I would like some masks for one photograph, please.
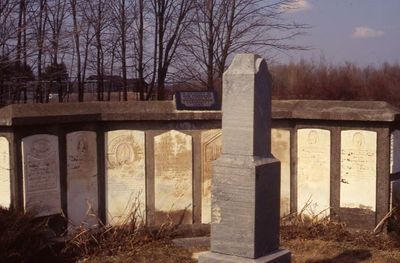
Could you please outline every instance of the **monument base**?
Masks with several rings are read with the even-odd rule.
[[[198,262],[201,263],[291,263],[291,254],[289,250],[280,249],[272,253],[256,259],[253,259],[228,255],[212,252],[208,252],[200,256]]]

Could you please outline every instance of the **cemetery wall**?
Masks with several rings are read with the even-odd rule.
[[[63,213],[68,217],[69,225],[77,225],[83,221],[88,226],[95,225],[98,219],[109,224],[120,224],[127,221],[132,210],[137,210],[136,214],[150,224],[159,224],[168,220],[190,224],[210,223],[211,173],[211,162],[219,157],[221,150],[221,111],[177,111],[173,102],[94,102],[38,105],[11,105],[0,109],[0,205],[14,207],[21,210],[36,210],[39,217]],[[397,203],[400,166],[400,139],[399,110],[384,102],[298,101],[273,101],[272,152],[281,162],[281,215],[300,211],[311,216],[331,215],[347,222],[351,227],[372,228],[388,213],[392,200]]]

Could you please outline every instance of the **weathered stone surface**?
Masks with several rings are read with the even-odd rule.
[[[340,199],[340,207],[368,209],[374,211],[376,208],[376,181],[377,142],[377,133],[372,131],[356,130],[341,131],[341,176]]]
[[[330,168],[331,142],[330,131],[321,129],[298,129],[297,132],[297,208],[299,212],[304,209],[303,213],[310,216],[314,216],[318,215],[323,216],[329,215],[330,199]]]
[[[9,143],[6,137],[0,137],[0,206],[4,207],[9,208],[11,201],[11,195],[10,174],[10,158]]]
[[[390,173],[395,173],[400,172],[400,130],[396,130],[391,133],[391,143],[390,148],[391,146],[390,163]]]
[[[222,141],[223,147],[222,152],[225,154],[255,156],[269,156],[271,153],[271,135],[270,131],[271,125],[271,89],[270,82],[271,78],[268,72],[267,65],[262,59],[251,54],[240,54],[235,57],[227,71],[224,73],[223,84],[223,94],[224,98],[222,108],[224,116],[222,120],[223,134]]]
[[[106,164],[106,201],[107,223],[115,225],[126,223],[133,211],[137,210],[136,215],[138,220],[145,220],[146,210],[146,191],[145,168],[145,133],[141,131],[129,130],[116,130],[105,133]]]
[[[214,167],[212,213],[211,236],[211,251],[225,254],[234,255],[247,258],[255,258],[263,256],[276,250],[279,248],[279,223],[280,217],[279,213],[280,195],[280,162],[273,158],[264,158],[222,155],[215,163]]]
[[[38,216],[45,216],[62,213],[61,203],[60,182],[58,137],[53,135],[41,134],[22,138],[22,151],[24,190],[24,206],[25,210],[32,211]]]
[[[273,156],[279,160],[281,164],[281,196],[280,215],[282,216],[286,215],[290,213],[290,200],[291,182],[290,178],[291,172],[290,163],[291,161],[290,130],[280,129],[271,129],[272,142],[271,149]]]
[[[350,121],[374,121],[391,122],[400,120],[400,110],[397,108],[386,102],[380,101],[344,101],[314,100],[277,100],[273,102],[273,119],[302,119],[325,120],[334,120],[341,121],[345,120]]]
[[[281,250],[274,251],[274,253],[255,259],[249,259],[241,257],[234,256],[216,253],[211,253],[209,252],[201,255],[199,259],[202,259],[198,262],[205,263],[268,263],[286,263],[291,262],[291,253],[287,250]]]
[[[202,210],[202,216],[201,223],[206,224],[211,223],[211,193],[212,171],[212,162],[220,157],[222,149],[221,134],[222,134],[220,128],[215,130],[210,130],[202,133],[202,166],[201,170],[202,186],[201,198]]]
[[[290,262],[290,254],[284,253],[279,255],[280,191],[280,162],[271,156],[271,81],[265,61],[256,55],[250,54],[240,54],[235,57],[230,67],[223,75],[224,95],[222,129],[222,156],[213,164],[212,193],[211,253],[199,256],[199,262],[260,262],[254,260],[269,255],[261,262]]]
[[[97,168],[97,150],[96,133],[91,131],[80,131],[67,134],[67,193],[68,215],[69,222],[73,226],[92,227],[98,223],[98,191]]]
[[[175,223],[179,223],[183,216],[183,223],[192,224],[192,208],[193,204],[192,195],[192,137],[176,130],[171,130],[155,137],[154,142],[155,183],[155,208],[156,212],[155,219],[156,224],[164,224],[167,220],[171,220]]]
[[[391,182],[391,208],[394,208],[400,206],[400,178],[399,180],[395,180]]]

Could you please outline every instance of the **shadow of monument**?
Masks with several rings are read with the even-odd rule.
[[[356,263],[361,262],[368,259],[372,256],[370,251],[365,249],[356,249],[354,250],[347,250],[336,256],[330,259],[314,260],[309,260],[305,262],[310,263],[332,263],[339,262],[344,263],[342,262],[349,263]]]

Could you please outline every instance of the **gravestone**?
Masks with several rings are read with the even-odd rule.
[[[400,181],[399,177],[400,169],[400,130],[394,130],[391,134],[391,142],[390,146],[391,150],[390,159],[390,174],[392,174],[396,177],[391,181],[391,196],[390,200],[391,204],[391,208],[393,208],[400,205]]]
[[[349,208],[356,208],[367,209],[372,211],[376,211],[376,193],[377,167],[377,133],[373,131],[355,130],[341,131],[341,174],[340,197],[340,207]]]
[[[303,214],[313,217],[318,215],[322,217],[330,214],[330,167],[331,145],[331,136],[329,130],[317,129],[299,129],[297,132],[297,183],[297,208],[298,212],[303,210]]]
[[[281,166],[281,196],[280,215],[283,216],[290,214],[290,191],[291,189],[290,184],[291,180],[290,178],[291,170],[290,166],[291,162],[291,158],[290,153],[291,153],[290,140],[290,131],[283,129],[272,129],[271,137],[272,137],[271,149],[273,156],[280,160]]]
[[[62,213],[61,202],[60,179],[59,156],[58,137],[54,135],[40,134],[22,138],[22,150],[24,197],[24,209],[27,211],[33,211],[37,217],[42,216],[47,216]]]
[[[391,174],[400,172],[400,130],[395,130],[391,133],[390,142],[391,140],[390,147],[390,153],[391,151],[390,158],[390,172]]]
[[[271,154],[271,81],[266,62],[261,58],[252,54],[241,54],[236,56],[228,70],[224,73],[223,80],[222,156],[214,164],[212,186],[211,251],[199,257],[199,263],[232,262],[290,262],[290,251],[279,249],[280,195],[280,163]]]
[[[154,138],[154,144],[155,184],[155,224],[160,225],[170,220],[174,223],[192,224],[192,208],[193,204],[192,191],[192,137],[183,133],[172,130],[159,135]]]
[[[67,133],[67,192],[68,218],[72,227],[81,226],[87,228],[97,225],[98,221],[98,191],[97,168],[97,158],[96,133],[91,131],[78,131],[78,132]]]
[[[201,177],[202,185],[201,194],[202,214],[201,221],[203,224],[207,224],[211,223],[211,192],[212,170],[212,161],[214,161],[220,157],[222,149],[221,134],[222,134],[220,129],[216,129],[214,130],[210,130],[202,133],[202,146]]]
[[[11,200],[11,195],[10,174],[10,160],[9,143],[6,137],[0,137],[0,206],[7,208],[9,208]]]
[[[137,219],[145,221],[146,209],[146,191],[145,168],[145,133],[141,131],[129,130],[116,130],[105,133],[106,167],[106,203],[107,223],[114,225],[121,225],[128,222],[132,213],[136,213]]]

